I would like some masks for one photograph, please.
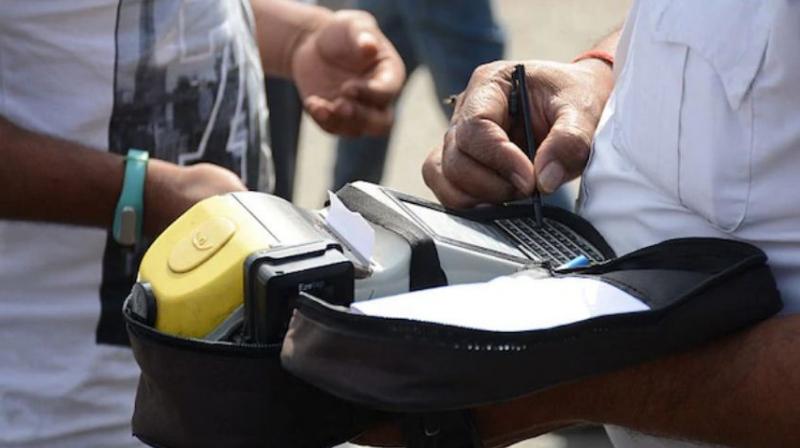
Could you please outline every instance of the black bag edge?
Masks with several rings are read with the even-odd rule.
[[[403,319],[387,319],[353,314],[310,297],[302,299],[293,319],[282,354],[283,365],[295,374],[341,398],[379,409],[401,412],[432,412],[461,409],[507,400],[560,383],[621,368],[679,351],[737,330],[777,313],[783,307],[774,280],[766,263],[766,255],[758,248],[741,242],[711,238],[683,238],[666,241],[588,268],[584,272],[597,273],[667,250],[680,256],[680,247],[714,245],[719,256],[739,259],[666,305],[647,312],[603,316],[545,330],[509,333],[499,333]],[[565,366],[566,372],[547,372],[538,383],[522,378],[502,378],[507,387],[486,387],[485,380],[496,376],[505,364],[520,371],[521,352],[556,357],[559,362],[549,361],[542,364]],[[329,351],[362,352],[350,359],[348,372],[337,372],[335,363],[303,353],[306,348],[297,346],[297,340],[301,345],[313,346],[313,353]],[[337,379],[337,374],[374,382],[371,393],[365,392],[369,387],[351,389]],[[605,358],[596,355],[599,348],[613,344],[629,347],[620,356]],[[670,339],[692,319],[708,318],[710,309],[720,310],[716,317]],[[748,291],[757,297],[753,300],[732,301],[731,297],[743,297]],[[558,356],[556,347],[582,356]],[[392,390],[393,384],[418,386],[420,393],[413,393],[412,387],[398,386]],[[383,368],[370,369],[367,360],[378,362]],[[332,375],[317,375],[321,369],[334,369]],[[448,356],[449,362],[436,364],[440,356]],[[581,269],[572,269],[562,274],[580,273]],[[451,387],[437,389],[436,384],[447,384]],[[453,356],[453,353],[469,353],[469,356]],[[575,363],[574,359],[585,359],[586,363]],[[689,300],[699,296],[703,300]]]
[[[295,377],[280,366],[279,356],[281,344],[261,345],[211,341],[179,337],[163,333],[137,320],[126,304],[123,312],[134,352],[141,370],[132,420],[132,434],[145,444],[160,448],[239,446],[310,448],[327,448],[347,441],[380,421],[387,419],[388,415],[341,400]],[[152,375],[153,362],[173,363],[183,356],[196,366],[210,367],[211,372],[168,372],[164,375]],[[250,380],[278,381],[287,391],[270,391],[268,384],[253,384],[253,388],[235,382],[243,380],[219,367],[243,365]],[[207,387],[219,381],[228,381],[243,400],[253,399],[252,403],[237,402],[224,396],[225,388]],[[260,397],[273,397],[277,394],[283,398],[272,403],[258,403]],[[291,414],[282,416],[280,421],[267,421],[276,412]],[[209,407],[208,403],[228,405],[227,411]],[[256,409],[252,414],[245,413],[247,409]],[[233,417],[242,421],[225,421]],[[303,404],[316,407],[306,409]],[[196,391],[186,393],[194,387]]]

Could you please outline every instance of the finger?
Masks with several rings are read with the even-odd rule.
[[[354,137],[358,134],[350,130],[347,117],[352,113],[348,106],[342,106],[338,100],[333,102],[314,96],[305,99],[304,104],[306,109],[317,124],[325,131],[332,134]]]
[[[482,65],[475,70],[465,91],[459,96],[453,116],[453,127],[457,128],[455,145],[458,150],[464,153],[480,164],[496,172],[499,176],[512,184],[523,193],[529,194],[534,189],[535,181],[532,163],[521,149],[509,139],[508,133],[511,127],[508,98],[511,88],[510,79],[514,64],[503,62]]]
[[[348,100],[340,98],[332,102],[313,96],[306,99],[306,104],[311,116],[326,132],[352,137],[364,135],[376,136],[385,135],[390,131],[393,123],[393,110],[389,108],[374,108],[354,103]]]
[[[362,59],[369,61],[376,57],[378,53],[380,39],[376,36],[372,30],[365,29],[361,23],[350,27],[351,38],[354,42],[357,53]]]
[[[316,96],[310,96],[304,102],[304,106],[316,123],[325,131],[332,134],[354,137],[359,135],[357,132],[353,131],[347,119],[352,113],[347,106],[343,107],[340,103],[340,101],[332,102]]]
[[[351,99],[371,106],[382,107],[389,105],[397,96],[401,90],[405,79],[405,68],[399,57],[395,53],[378,63],[375,69],[362,76],[348,80],[342,85],[341,94]]]
[[[496,172],[499,176],[512,184],[520,191],[528,194],[533,191],[535,180],[533,164],[522,150],[510,140],[505,130],[497,123],[487,119],[480,118],[462,123],[454,127],[455,147],[461,152],[473,159],[478,163]]]
[[[591,126],[581,120],[579,115],[568,108],[564,108],[557,117],[549,133],[540,146],[535,160],[537,188],[544,193],[551,193],[564,183],[573,179],[580,175],[586,164],[591,149],[592,135]]]
[[[508,130],[511,124],[508,99],[511,88],[511,74],[513,70],[513,65],[505,62],[497,62],[479,66],[473,73],[466,89],[459,95],[454,108],[453,121],[482,118],[498,124],[503,129]]]
[[[465,193],[484,202],[491,203],[501,203],[513,199],[519,191],[513,184],[501,177],[495,172],[477,163],[468,157],[462,156],[448,161],[443,161],[443,175],[449,182]]]
[[[334,110],[334,116],[340,116],[343,123],[343,129],[350,134],[376,136],[382,136],[388,134],[391,129],[394,117],[393,110],[391,107],[378,108],[352,102],[348,100],[340,99],[336,101],[337,106]]]
[[[455,208],[466,208],[473,207],[483,202],[461,190],[449,181],[442,172],[441,157],[442,148],[437,148],[430,153],[423,165],[422,172],[424,181],[442,204],[448,207]]]
[[[356,137],[364,135],[378,136],[387,134],[391,127],[392,119],[392,115],[390,110],[382,110],[374,109],[359,105],[346,100],[338,99],[332,103],[330,112],[325,121],[319,122],[320,126],[327,131],[336,134],[351,137]]]
[[[473,197],[489,203],[500,203],[513,198],[519,190],[512,183],[502,177],[495,171],[479,163],[464,153],[455,148],[455,138],[456,130],[451,130],[445,135],[445,147],[442,153],[442,172],[445,178],[459,189]]]
[[[330,118],[333,113],[333,103],[325,99],[315,95],[311,95],[304,100],[303,103],[305,109],[318,125],[328,132],[335,132],[329,128],[331,127]]]
[[[342,94],[360,102],[379,107],[386,106],[397,96],[405,81],[405,67],[402,60],[391,42],[382,35],[373,20],[362,19],[357,21],[351,28],[351,33],[356,33],[354,38],[363,58],[370,58],[373,62],[363,75],[349,80],[343,84],[341,90]],[[374,55],[364,49],[365,48],[374,46]]]

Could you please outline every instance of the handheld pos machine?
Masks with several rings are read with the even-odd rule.
[[[487,208],[463,212],[450,211],[436,204],[372,184],[357,182],[331,196],[330,206],[317,211],[301,209],[275,196],[251,192],[212,197],[201,202],[184,214],[155,241],[141,263],[140,278],[131,295],[130,307],[135,317],[163,332],[184,337],[217,340],[233,339],[261,343],[279,343],[285,331],[294,298],[304,292],[336,305],[444,285],[481,282],[535,265],[554,269],[580,256],[591,262],[601,261],[614,254],[593,228],[573,214],[549,208],[542,226],[535,225],[525,205]]]
[[[591,224],[567,211],[546,207],[533,219],[529,203],[456,211],[376,185],[357,182],[331,195],[327,208],[306,211],[272,195],[250,192],[211,197],[193,206],[156,239],[142,261],[139,278],[123,308],[130,340],[141,373],[132,425],[135,436],[157,446],[249,446],[323,448],[342,443],[389,417],[407,419],[406,435],[412,448],[476,446],[468,410],[688,348],[760,321],[780,310],[781,302],[763,251],[738,241],[703,238],[670,240],[617,257]],[[441,289],[432,288],[469,283],[480,284]]]

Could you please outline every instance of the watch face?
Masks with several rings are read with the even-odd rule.
[[[123,206],[117,218],[119,222],[118,230],[115,235],[115,238],[120,245],[133,246],[137,241],[137,214],[136,209],[132,206]]]
[[[125,246],[134,246],[141,238],[141,223],[143,211],[143,205],[144,185],[146,177],[149,154],[145,151],[130,148],[126,157],[125,170],[122,190],[118,202],[112,230],[114,240],[119,244]]]

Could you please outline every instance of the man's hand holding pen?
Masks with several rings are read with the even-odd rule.
[[[422,168],[425,181],[444,205],[457,208],[471,207],[481,203],[498,203],[531,195],[536,189],[545,194],[551,193],[564,183],[580,175],[587,161],[595,129],[613,85],[613,73],[607,64],[593,58],[570,64],[533,61],[525,62],[527,90],[530,102],[533,132],[538,148],[532,164],[526,153],[524,131],[521,126],[514,127],[509,108],[515,62],[496,62],[479,67],[473,74],[466,90],[459,96],[450,125],[442,146],[431,152]]]

